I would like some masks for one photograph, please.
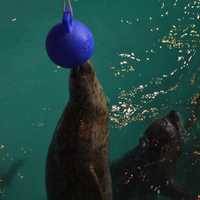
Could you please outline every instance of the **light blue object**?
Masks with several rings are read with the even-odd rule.
[[[65,68],[71,68],[79,66],[88,61],[91,57],[94,51],[94,40],[92,32],[84,24],[79,21],[73,19],[72,8],[69,0],[68,2],[68,7],[64,6],[64,10],[62,22],[55,25],[49,32],[46,39],[46,49],[49,57],[55,64]]]

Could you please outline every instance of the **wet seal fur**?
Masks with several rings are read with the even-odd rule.
[[[195,197],[186,192],[182,187],[178,186],[175,181],[176,167],[177,160],[181,154],[183,143],[183,136],[184,130],[178,113],[171,111],[168,115],[153,122],[145,132],[143,137],[142,137],[138,146],[129,152],[121,159],[114,162],[111,167],[111,171],[113,186],[113,194],[114,200],[130,200],[134,199],[145,200],[150,200],[154,199],[159,195],[163,195],[174,200],[194,200]]]
[[[107,102],[102,90],[101,86],[92,67],[88,62],[82,66],[72,69],[70,77],[70,99],[59,121],[49,148],[46,165],[46,182],[47,196],[48,200],[112,200],[111,184],[108,154],[108,115]]]

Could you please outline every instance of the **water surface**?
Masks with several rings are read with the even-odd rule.
[[[85,22],[93,31],[96,43],[96,50],[92,60],[100,80],[108,97],[110,108],[110,152],[111,160],[116,159],[135,146],[147,126],[155,119],[166,114],[169,110],[174,109],[180,112],[185,122],[186,122],[196,104],[195,100],[199,93],[199,75],[200,71],[199,58],[199,40],[200,18],[199,12],[200,0],[173,0],[169,1],[163,0],[120,0],[116,1],[106,0],[99,1],[81,0],[74,0],[73,4],[75,17]],[[0,99],[0,108],[1,112],[0,119],[1,156],[0,160],[3,170],[9,166],[15,160],[28,156],[28,161],[18,174],[10,187],[6,190],[5,199],[27,199],[31,200],[40,199],[45,199],[44,176],[44,165],[47,148],[58,119],[68,98],[68,70],[63,70],[51,63],[46,54],[44,46],[46,34],[51,27],[61,19],[62,1],[24,1],[10,1],[2,0],[0,12],[0,88],[1,92]],[[192,150],[196,153],[195,162],[196,171],[199,169],[198,139],[198,120],[194,127],[187,133],[185,153]],[[190,180],[192,185],[189,191],[196,191],[198,183],[196,172],[189,173],[181,168],[185,161],[189,169],[192,163],[188,163],[184,155],[179,170],[180,181],[188,187],[185,180]]]

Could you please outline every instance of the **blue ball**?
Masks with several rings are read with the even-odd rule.
[[[46,41],[46,49],[49,57],[55,64],[65,68],[71,68],[79,66],[83,64],[88,61],[91,57],[94,51],[94,40],[92,32],[85,25],[79,21],[75,20],[73,20],[71,16],[67,15],[70,13],[64,13],[63,22],[56,25],[51,29],[47,36]]]

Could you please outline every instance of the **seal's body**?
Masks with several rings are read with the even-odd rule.
[[[113,163],[111,167],[111,171],[113,186],[113,195],[115,200],[133,200],[131,199],[140,200],[148,200],[155,199],[156,195],[163,195],[169,197],[174,200],[194,200],[195,198],[180,187],[175,183],[176,163],[181,153],[183,142],[183,134],[184,130],[181,123],[179,116],[175,111],[171,111],[167,116],[157,120],[151,124],[140,141],[139,145],[128,153],[121,159]]]
[[[47,194],[48,200],[111,200],[111,183],[108,159],[108,118],[107,103],[99,82],[96,77],[95,73],[90,64],[88,62],[79,68],[72,69],[70,77],[70,98],[55,131],[52,141],[49,148],[46,166],[46,176]]]

